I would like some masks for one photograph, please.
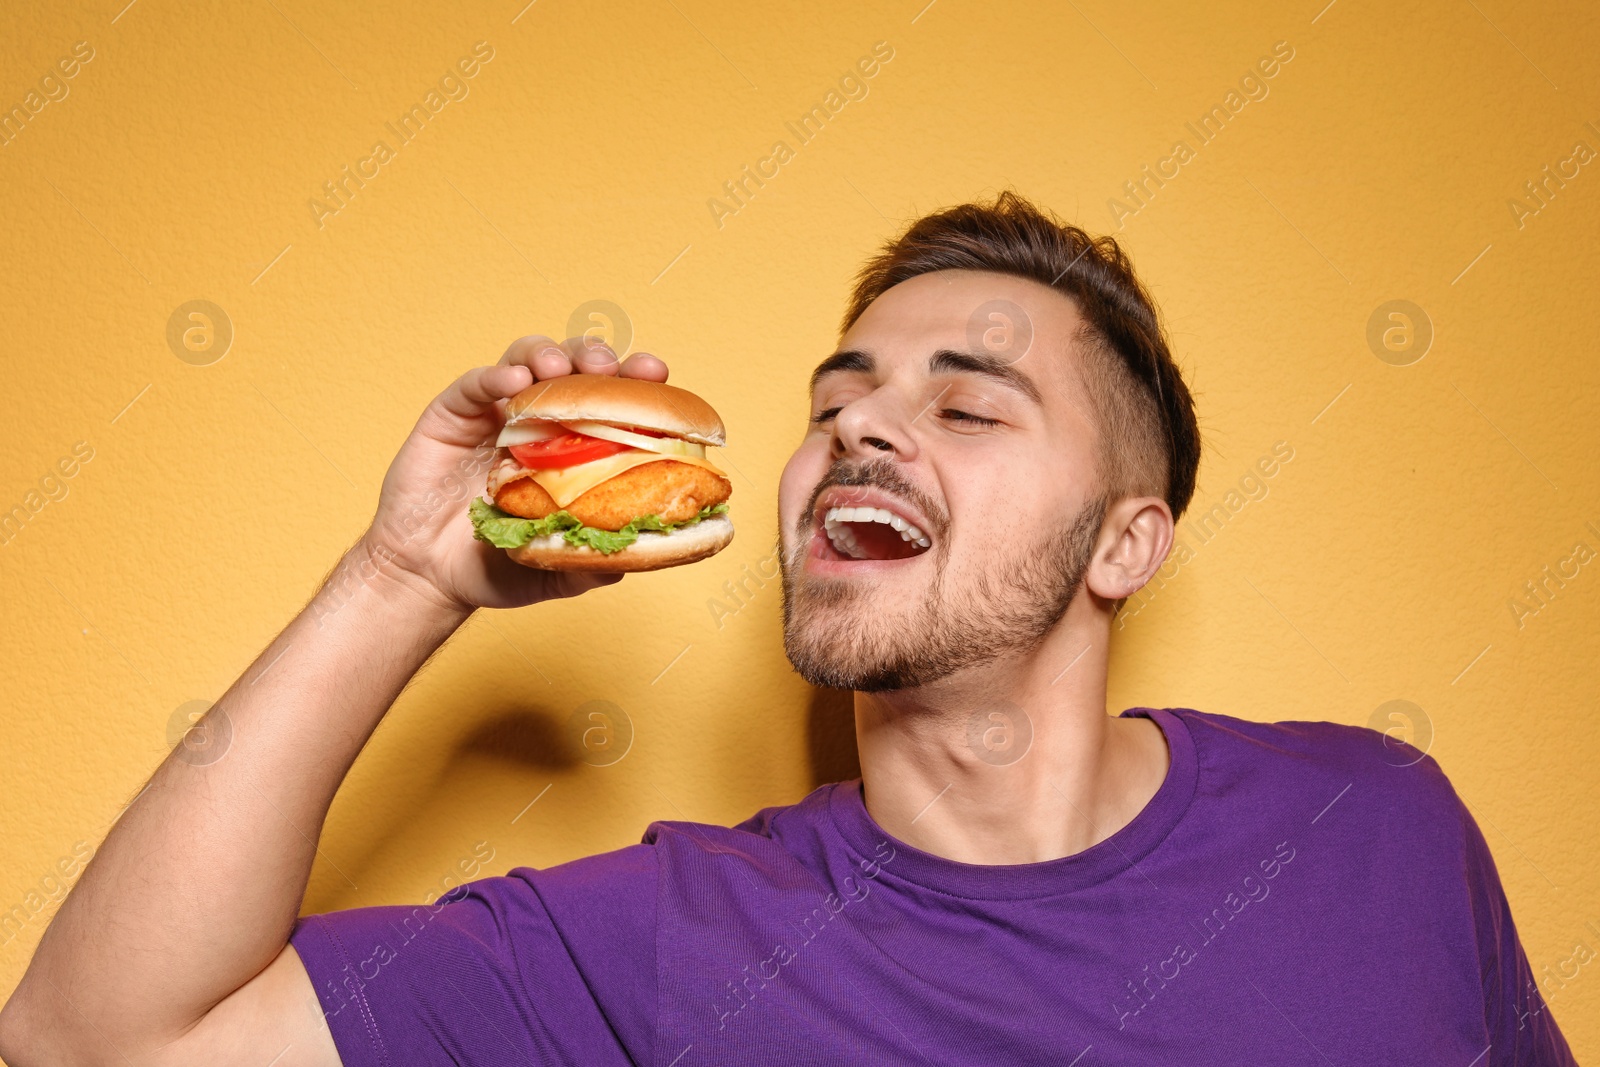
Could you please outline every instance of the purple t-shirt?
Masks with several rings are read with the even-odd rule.
[[[1178,1065],[1419,1063],[1474,1067],[1574,1064],[1524,955],[1488,846],[1435,760],[1368,729],[1321,722],[1260,723],[1187,709],[1131,708],[1122,715],[1151,717],[1166,735],[1172,763],[1160,790],[1127,827],[1078,855],[1023,865],[971,865],[925,853],[885,834],[865,810],[859,780],[822,786],[794,805],[766,808],[733,828],[678,821],[652,822],[639,844],[541,870],[524,867],[457,887],[434,905],[365,907],[300,919],[291,939],[310,974],[345,1067],[544,1064],[699,1067],[716,1064]]]

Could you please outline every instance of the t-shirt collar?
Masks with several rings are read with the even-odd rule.
[[[1124,828],[1080,853],[1047,861],[1010,865],[969,864],[928,853],[892,837],[873,820],[864,805],[861,778],[839,783],[831,791],[828,805],[832,823],[851,850],[882,865],[883,875],[953,896],[980,899],[1018,899],[1062,894],[1097,884],[1121,872],[1136,871],[1138,863],[1161,843],[1182,818],[1195,793],[1198,771],[1195,745],[1185,722],[1170,709],[1137,707],[1124,710],[1119,717],[1149,717],[1162,729],[1170,754],[1170,766],[1159,790]],[[886,842],[895,849],[892,861],[883,862],[882,843]]]

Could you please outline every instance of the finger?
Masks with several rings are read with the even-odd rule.
[[[533,383],[533,374],[530,368],[522,365],[498,365],[476,368],[463,374],[437,398],[436,403],[448,414],[464,419],[478,418],[494,410],[495,402],[515,395]]]
[[[636,352],[625,359],[620,366],[619,375],[623,377],[629,377],[658,382],[665,382],[668,377],[668,368],[664,361],[650,353]]]
[[[553,572],[517,564],[504,551],[485,544],[479,544],[485,551],[485,565],[489,572],[489,579],[495,588],[506,591],[512,603],[532,603],[581,595],[588,590],[614,584],[625,576],[620,572]]]
[[[622,580],[625,574],[616,572],[563,572],[556,583],[562,596],[575,596],[592,589],[611,585]]]
[[[562,346],[549,337],[542,335],[529,335],[513,341],[499,361],[501,365],[518,364],[529,367],[538,380],[572,374],[573,369],[569,356]]]
[[[541,350],[534,356],[531,365],[535,375],[539,380],[570,375],[575,369],[566,353],[558,347],[553,346]]]
[[[579,373],[617,374],[620,362],[614,350],[603,341],[581,335],[567,339],[562,346],[571,357],[574,369]]]
[[[516,363],[527,365],[534,354],[545,348],[560,348],[556,341],[544,335],[528,335],[514,340],[508,347],[498,362],[502,365]]]

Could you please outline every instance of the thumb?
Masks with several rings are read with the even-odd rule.
[[[612,585],[622,580],[625,574],[612,572],[554,572],[551,584],[555,596],[562,597],[576,596],[593,589]]]

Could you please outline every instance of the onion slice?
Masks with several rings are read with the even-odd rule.
[[[495,443],[497,447],[504,447],[527,444],[560,436],[568,431],[560,423],[549,420],[529,420],[505,425]]]
[[[657,453],[671,455],[686,455],[705,458],[705,446],[673,437],[660,438],[632,432],[602,423],[589,421],[572,421],[559,424],[573,432]]]

